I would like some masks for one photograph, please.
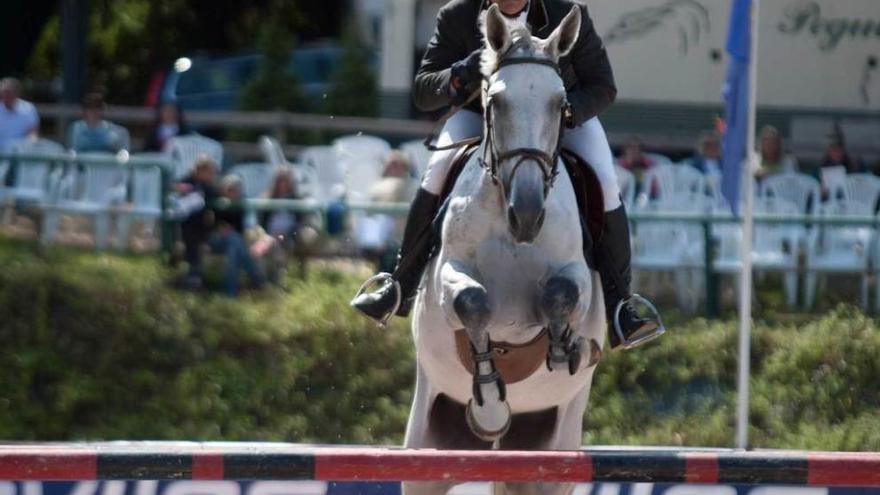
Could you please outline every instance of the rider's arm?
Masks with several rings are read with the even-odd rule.
[[[469,54],[459,36],[455,36],[455,23],[450,9],[444,8],[438,13],[436,29],[428,45],[420,66],[415,77],[413,98],[416,107],[423,111],[433,111],[450,104],[453,94],[450,93],[451,65]]]
[[[582,22],[578,40],[570,56],[577,79],[577,84],[569,90],[567,96],[571,106],[572,116],[571,126],[577,126],[598,115],[610,106],[616,97],[617,91],[611,66],[603,43],[596,32],[586,7],[582,5]]]

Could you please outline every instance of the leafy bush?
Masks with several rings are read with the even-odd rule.
[[[414,354],[406,322],[397,321],[386,331],[353,314],[347,303],[360,281],[358,276],[317,268],[303,279],[289,278],[286,290],[270,289],[235,300],[203,294],[182,293],[166,287],[167,272],[158,260],[58,250],[37,254],[30,247],[0,240],[0,364],[0,438],[11,440],[165,439],[295,441],[299,442],[393,444],[402,442],[414,378]],[[754,446],[840,450],[880,450],[880,333],[875,320],[843,305],[825,316],[758,314],[752,340],[751,436]],[[669,333],[656,343],[637,351],[607,352],[595,375],[583,440],[596,444],[731,446],[734,430],[737,323],[733,320],[684,319],[668,314]]]

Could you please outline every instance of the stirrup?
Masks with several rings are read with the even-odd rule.
[[[615,308],[613,323],[614,330],[621,343],[619,347],[624,350],[633,349],[659,337],[665,333],[665,329],[658,311],[654,305],[647,299],[637,294],[633,294],[631,297],[620,301]],[[621,310],[624,305],[633,302],[637,302],[642,304],[649,309],[653,316],[652,320],[656,321],[657,327],[649,333],[637,337],[631,340],[625,338],[621,328],[619,319]]]
[[[394,280],[392,274],[386,272],[382,272],[368,279],[361,285],[353,299],[356,299],[363,294],[373,285],[380,282],[384,282],[383,286],[392,285],[395,290],[395,303],[391,311],[387,313],[384,318],[378,319],[365,314],[365,315],[376,322],[382,328],[386,327],[388,320],[396,314],[399,309],[402,302],[402,295],[400,285],[398,281]]]

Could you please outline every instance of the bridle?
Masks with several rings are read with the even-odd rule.
[[[485,113],[486,127],[485,144],[482,156],[479,161],[481,165],[489,175],[493,183],[497,185],[501,182],[498,176],[498,169],[501,162],[510,159],[518,159],[513,166],[512,177],[523,163],[530,161],[537,163],[542,174],[545,197],[553,186],[558,173],[558,161],[565,124],[565,117],[568,104],[566,99],[562,105],[556,145],[551,154],[541,149],[524,147],[507,150],[497,150],[495,143],[495,130],[493,112],[493,101],[491,95],[486,95]],[[551,68],[562,77],[558,64],[550,59],[527,56],[512,56],[503,58],[499,63],[493,74],[505,66],[524,64],[543,65]],[[484,85],[484,92],[488,90],[488,85]]]

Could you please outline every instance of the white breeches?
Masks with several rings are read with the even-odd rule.
[[[594,117],[573,129],[566,129],[562,144],[566,148],[574,152],[591,165],[600,183],[604,198],[604,208],[606,212],[619,208],[621,204],[619,196],[620,192],[614,167],[613,156],[605,132],[598,118]],[[445,124],[436,143],[441,146],[479,135],[482,131],[482,117],[473,111],[463,110],[453,115]],[[421,184],[422,188],[435,195],[441,194],[455,154],[457,149],[434,152],[430,159]]]

